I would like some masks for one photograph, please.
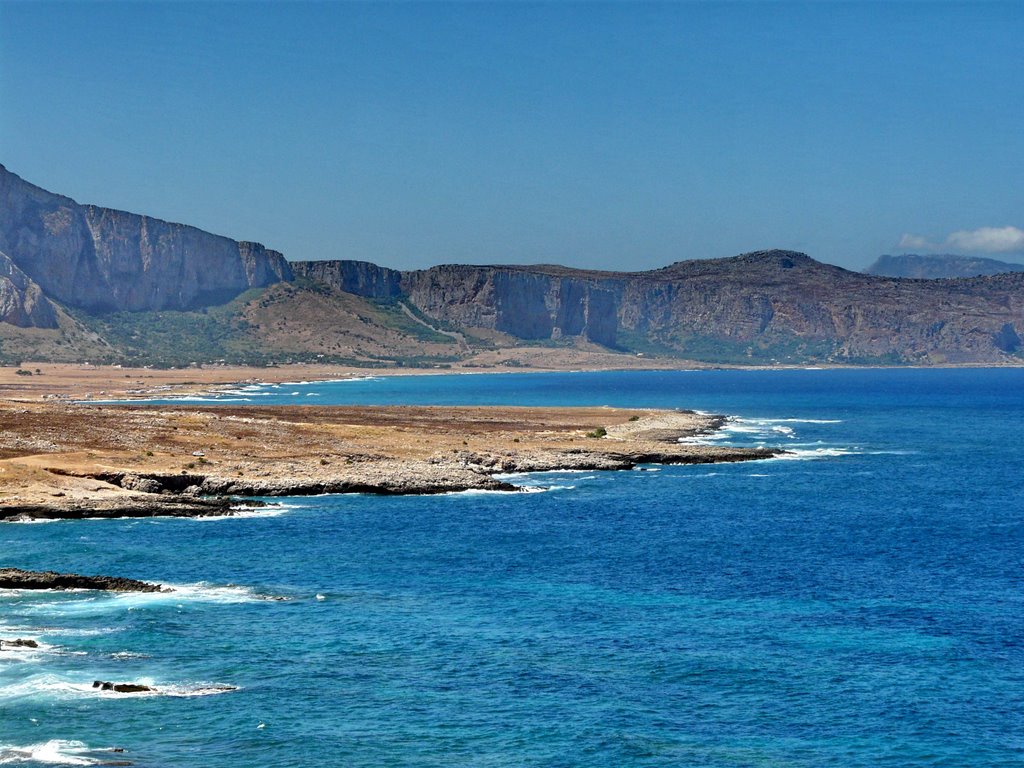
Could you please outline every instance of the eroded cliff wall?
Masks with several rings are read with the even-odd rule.
[[[57,313],[38,285],[25,275],[4,253],[0,252],[0,321],[20,327],[58,328]]]
[[[380,299],[391,299],[401,295],[401,272],[368,262],[351,260],[326,260],[317,261],[293,262],[291,266],[295,276],[309,278],[326,284],[338,290],[369,298]]]
[[[192,227],[107,208],[80,205],[69,198],[35,187],[0,165],[0,250],[50,297],[68,305],[92,311],[191,309],[227,301],[245,290],[292,279],[291,267],[281,254],[256,243],[239,242]]]
[[[528,342],[577,336],[613,348],[658,351],[703,359],[800,360],[942,362],[999,362],[1019,353],[1024,332],[1024,273],[956,280],[908,280],[865,275],[817,262],[802,253],[772,250],[723,259],[683,261],[659,270],[634,273],[592,272],[553,266],[491,266],[445,265],[403,274],[360,262],[322,262],[296,266],[296,270],[344,290],[366,296],[403,296],[427,315],[455,327],[497,330]]]

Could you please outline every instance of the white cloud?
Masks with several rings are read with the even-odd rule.
[[[936,246],[923,237],[910,234],[905,234],[899,239],[898,248],[905,251],[925,251],[934,250]]]
[[[985,227],[971,231],[960,231],[952,233],[947,239],[947,243],[956,248],[968,251],[990,253],[1006,253],[1024,250],[1024,231],[1015,227],[1009,226],[1000,228]]]
[[[1024,230],[1011,226],[1004,227],[984,227],[973,230],[961,230],[950,234],[941,242],[934,242],[924,237],[907,233],[901,237],[897,247],[903,251],[932,252],[958,252],[1000,254],[1020,252],[1024,252]]]

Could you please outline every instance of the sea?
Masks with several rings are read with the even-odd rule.
[[[0,562],[25,568],[129,576],[175,587],[169,594],[0,591],[0,639],[35,639],[38,650],[0,650],[0,764],[43,766],[129,763],[149,767],[410,766],[549,767],[736,766],[1024,766],[1024,368],[535,373],[384,377],[332,382],[247,386],[197,399],[201,402],[636,406],[693,409],[730,416],[724,430],[703,438],[717,444],[781,446],[791,453],[772,460],[705,466],[647,466],[620,472],[554,472],[511,477],[530,492],[394,497],[354,495],[277,499],[281,505],[220,519],[131,519],[0,525]],[[119,694],[93,689],[93,680],[147,684],[157,693]]]

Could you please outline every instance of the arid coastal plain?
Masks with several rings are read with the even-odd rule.
[[[100,389],[111,399],[148,392],[181,392],[250,379],[263,372],[237,368],[197,377],[194,373],[50,366],[34,376],[1,379],[0,412],[0,519],[229,514],[257,498],[333,493],[422,494],[472,490],[517,491],[514,479],[501,479],[504,474],[565,469],[625,470],[642,464],[731,462],[771,457],[779,451],[682,443],[678,440],[720,428],[723,417],[684,411],[587,407],[567,408],[372,406],[113,405],[78,401]],[[303,369],[305,377],[339,377],[353,372]],[[295,371],[279,370],[263,378],[295,376]]]

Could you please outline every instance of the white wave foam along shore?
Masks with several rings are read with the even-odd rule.
[[[34,764],[82,766],[99,765],[111,761],[111,754],[121,752],[116,748],[92,748],[80,741],[55,739],[44,742],[22,745],[0,744],[0,765]]]

